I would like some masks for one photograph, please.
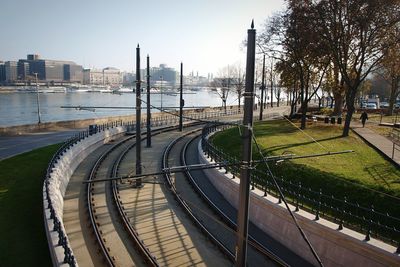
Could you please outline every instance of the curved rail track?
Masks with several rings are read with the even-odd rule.
[[[118,248],[109,244],[116,241],[105,236],[112,231],[120,233],[122,229],[116,229],[115,221],[117,220],[128,238],[118,242],[130,247],[125,254],[131,256],[125,261],[135,262],[136,266],[144,263],[145,266],[162,266],[171,265],[178,252],[174,253],[165,250],[165,247],[171,246],[171,238],[162,237],[160,230],[171,225],[158,226],[165,218],[165,212],[157,212],[152,216],[151,220],[154,225],[145,229],[139,226],[140,220],[132,216],[132,207],[136,207],[127,193],[121,193],[120,190],[131,189],[128,182],[120,180],[87,183],[87,205],[91,228],[92,228],[101,254],[107,266],[124,266],[119,261]],[[157,198],[168,199],[168,194],[174,197],[178,203],[172,204],[170,196],[168,203],[156,204],[156,212],[160,207],[177,205],[168,213],[178,213],[177,209],[183,210],[185,215],[192,226],[188,226],[188,222],[176,222],[182,219],[182,215],[168,215],[172,218],[175,235],[179,235],[181,246],[186,246],[190,260],[182,265],[196,265],[200,262],[191,254],[197,254],[190,250],[196,241],[189,233],[182,233],[179,224],[184,224],[184,229],[194,228],[210,242],[209,247],[217,247],[219,252],[209,248],[216,259],[212,265],[231,266],[234,260],[235,232],[235,223],[212,203],[195,183],[189,171],[172,175],[168,172],[164,174],[163,180],[155,179],[149,182],[159,185],[163,194]],[[128,155],[135,146],[135,140],[134,136],[125,137],[111,145],[97,160],[91,169],[88,181],[96,181],[98,174],[116,177],[123,174],[123,165],[132,160]],[[160,145],[163,149],[161,160],[161,168],[165,169],[172,165],[186,165],[185,155],[189,145],[197,138],[200,128],[192,125],[193,129],[177,138],[171,133],[169,145]],[[254,239],[250,237],[249,264],[255,266],[288,266],[285,262]],[[153,136],[176,129],[176,126],[151,131]],[[134,259],[129,251],[133,249],[140,252],[141,259]],[[106,213],[113,214],[117,217],[106,220],[99,218]],[[192,239],[190,245],[185,240],[188,236]],[[135,189],[138,195],[141,189]],[[153,242],[159,242],[155,247]],[[139,213],[146,208],[142,207]]]
[[[158,266],[157,262],[154,257],[152,257],[142,242],[138,237],[137,232],[132,227],[127,217],[118,192],[115,180],[111,182],[91,183],[87,183],[87,204],[89,219],[97,242],[99,246],[100,251],[103,256],[105,261],[108,266],[117,266],[115,256],[112,256],[111,248],[107,244],[106,238],[104,236],[104,232],[101,228],[101,224],[99,221],[98,209],[104,209],[107,204],[100,200],[96,201],[97,196],[96,192],[105,193],[104,189],[107,190],[107,184],[112,184],[112,195],[114,198],[113,204],[114,203],[124,228],[134,242],[135,247],[138,248],[141,253],[146,264],[150,264],[153,266]],[[96,180],[96,177],[102,164],[111,153],[124,144],[133,141],[124,148],[112,165],[112,174],[113,176],[117,174],[118,167],[121,161],[125,156],[135,145],[135,135],[132,135],[114,144],[103,153],[99,157],[92,167],[87,181],[92,181]],[[172,126],[152,131],[153,136],[166,131],[170,131],[175,129],[178,127]],[[99,202],[106,205],[101,206],[97,203]],[[101,199],[104,196],[100,196]]]
[[[189,181],[189,182],[205,202],[209,205],[211,209],[226,225],[228,227],[236,234],[237,225],[225,211],[218,207],[207,195],[201,188],[193,177],[190,171],[186,169],[185,174]],[[248,241],[251,248],[258,253],[266,257],[279,266],[289,266],[286,262],[273,252],[269,249],[259,242],[249,233],[249,239]],[[186,142],[181,151],[181,165],[187,165],[186,155],[188,148],[195,140],[199,138],[199,134]]]

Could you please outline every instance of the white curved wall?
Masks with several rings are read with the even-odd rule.
[[[56,214],[60,221],[62,231],[66,234],[62,219],[63,215],[64,196],[71,176],[82,161],[97,148],[113,139],[125,133],[126,129],[123,125],[119,127],[111,128],[92,135],[82,140],[75,144],[62,154],[61,158],[55,164],[49,179],[49,198],[50,198]],[[62,246],[58,245],[59,238],[57,232],[53,230],[54,228],[54,220],[50,218],[50,210],[48,206],[49,201],[46,195],[46,187],[44,184],[43,191],[44,223],[53,264],[53,266],[66,266],[68,265],[63,263],[64,259],[64,250]]]

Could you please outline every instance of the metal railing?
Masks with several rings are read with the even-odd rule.
[[[53,156],[48,165],[47,169],[44,183],[46,199],[49,206],[43,208],[45,209],[49,209],[50,213],[50,217],[53,221],[54,226],[53,231],[56,231],[58,235],[58,245],[63,247],[64,252],[64,256],[63,263],[69,264],[71,266],[77,266],[77,263],[73,254],[70,246],[65,232],[61,225],[61,220],[56,214],[55,209],[52,202],[52,198],[50,196],[50,191],[49,186],[51,181],[50,181],[52,170],[57,162],[68,149],[79,140],[74,137],[70,139],[63,143]]]
[[[319,220],[322,217],[338,224],[338,230],[342,230],[344,226],[365,234],[365,240],[368,241],[373,236],[398,247],[396,253],[400,253],[400,219],[388,214],[388,213],[375,210],[374,206],[368,207],[364,207],[351,201],[348,201],[346,197],[340,198],[330,195],[324,194],[323,189],[316,190],[302,185],[301,182],[294,182],[278,176],[277,181],[282,191],[291,204],[295,206],[296,212],[301,208],[315,215],[315,220]],[[213,144],[209,139],[210,134],[231,127],[223,124],[210,124],[203,128],[201,143],[202,148],[206,156],[217,162],[226,162],[226,173],[230,172],[234,177],[240,175],[240,159],[228,154]],[[275,196],[281,201],[271,177],[267,173],[255,168],[252,172],[251,179],[251,190],[257,188],[263,191],[265,196],[270,194]],[[366,190],[361,187],[360,190]]]

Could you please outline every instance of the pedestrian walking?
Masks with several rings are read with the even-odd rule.
[[[365,110],[364,112],[363,110],[363,112],[360,117],[361,123],[362,121],[363,129],[365,126],[366,120],[368,120],[368,115]]]

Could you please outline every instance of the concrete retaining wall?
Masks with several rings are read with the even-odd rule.
[[[380,266],[400,266],[400,256],[395,253],[396,248],[378,240],[372,239],[367,242],[364,235],[348,229],[338,230],[338,225],[323,219],[315,221],[315,215],[301,210],[295,213],[297,219],[313,245],[322,261],[325,266],[361,266],[365,267]],[[256,189],[251,191],[249,212],[250,220],[261,229],[278,241],[313,264],[318,265],[305,242],[297,229],[283,203],[279,204],[278,199],[271,196],[264,197],[264,192],[260,190]],[[232,174],[225,174],[225,170],[211,169],[203,170],[217,189],[234,207],[238,208],[239,194],[239,184],[240,180],[238,178],[232,179]],[[201,145],[199,142],[199,154],[201,163],[210,163],[201,149]],[[290,205],[291,210],[295,211],[295,207]]]
[[[63,213],[64,196],[71,176],[82,161],[91,153],[96,149],[105,143],[124,134],[125,132],[125,127],[114,127],[90,136],[82,140],[63,153],[62,157],[57,162],[52,170],[49,180],[49,197],[54,208],[56,217],[58,218],[61,223],[61,229],[65,234],[65,229],[62,221]],[[46,189],[44,184],[43,189],[43,202],[45,227],[51,255],[52,256],[53,266],[68,266],[63,264],[64,256],[64,250],[62,246],[58,245],[59,238],[57,233],[54,229],[54,222],[50,217],[50,209],[48,208],[49,200],[46,196]]]
[[[117,121],[121,121],[125,122],[134,120],[134,116],[118,116],[102,118],[89,119],[64,121],[46,122],[39,124],[31,124],[14,126],[6,127],[0,127],[0,135],[19,135],[27,133],[38,132],[46,130],[57,130],[65,128],[70,129],[79,129],[86,128],[92,124],[102,124],[109,123]]]

